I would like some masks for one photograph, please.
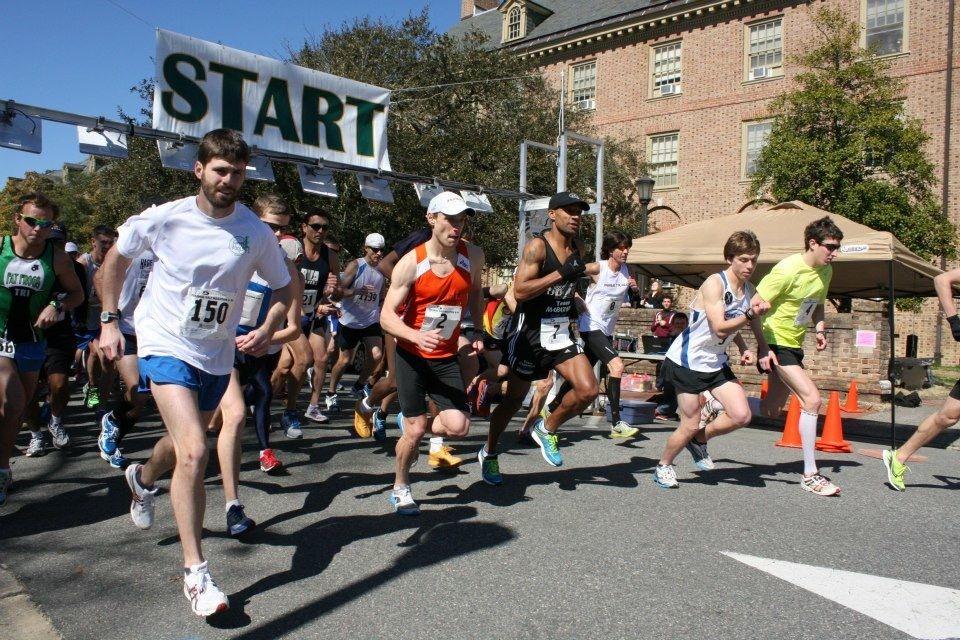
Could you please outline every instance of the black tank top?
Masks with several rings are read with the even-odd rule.
[[[576,291],[576,282],[560,282],[549,287],[546,291],[531,299],[519,303],[518,313],[524,313],[524,324],[529,327],[538,327],[542,318],[553,318],[564,317],[573,319],[576,315],[573,303]],[[562,265],[550,244],[542,234],[535,235],[545,244],[546,256],[536,278],[541,278],[553,272],[561,270]],[[580,249],[579,245],[575,242],[573,247],[574,251],[579,253]]]
[[[324,244],[320,244],[318,260],[308,260],[305,253],[301,260],[301,272],[305,279],[305,290],[310,290],[317,291],[317,300],[321,297],[322,291],[325,287],[327,279],[330,273],[329,248]]]

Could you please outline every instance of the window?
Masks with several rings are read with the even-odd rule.
[[[783,72],[782,18],[776,19],[747,26],[746,58],[746,70],[747,80],[755,80],[769,77],[782,76]]]
[[[677,94],[681,92],[681,41],[653,48],[652,67],[652,76],[651,95],[654,97]]]
[[[581,109],[588,110],[595,108],[596,86],[596,60],[572,66],[571,99],[575,106]]]
[[[678,132],[655,135],[649,138],[649,152],[650,174],[655,180],[655,189],[674,187],[678,186],[678,146],[679,136]]]
[[[521,37],[521,14],[522,10],[519,6],[515,6],[509,10],[507,21],[507,29],[506,40],[512,40]]]
[[[743,152],[743,160],[742,175],[746,178],[752,177],[756,171],[756,164],[762,150],[766,144],[772,129],[772,121],[768,120],[766,121],[750,122],[745,124],[744,131]]]
[[[902,53],[905,49],[905,28],[907,9],[906,4],[908,0],[865,0],[865,10],[866,46],[875,48],[880,55]]]

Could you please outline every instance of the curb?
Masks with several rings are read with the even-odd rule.
[[[17,640],[64,640],[50,620],[31,599],[23,584],[14,576],[4,564],[0,564],[0,638],[17,638]]]

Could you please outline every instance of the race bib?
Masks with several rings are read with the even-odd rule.
[[[361,290],[356,293],[354,297],[356,303],[362,306],[367,307],[375,306],[378,300],[379,292],[375,290]]]
[[[455,329],[459,325],[462,313],[462,308],[458,306],[442,305],[431,305],[426,308],[424,318],[420,330],[423,332],[437,329],[441,331],[441,337],[445,340],[449,340],[452,336]]]
[[[12,341],[0,338],[0,357],[3,357],[11,359],[15,358],[16,350],[16,344]]]
[[[318,291],[314,289],[309,289],[304,291],[302,298],[302,311],[303,315],[310,315],[314,313],[317,305],[317,297]]]
[[[247,290],[245,293],[241,317],[239,324],[246,327],[255,327],[259,325],[259,320],[264,298],[264,293],[257,291]]]
[[[188,292],[184,313],[180,326],[180,335],[186,338],[199,339],[226,339],[231,337],[226,322],[235,299],[235,293],[217,290],[196,288],[191,287]]]
[[[802,302],[798,311],[795,321],[795,326],[806,326],[810,321],[819,303],[819,299],[812,299],[808,298]]]
[[[622,296],[615,297],[608,297],[602,312],[602,318],[605,322],[616,316],[623,300]]]
[[[540,331],[540,343],[542,347],[550,351],[555,351],[563,349],[573,344],[570,333],[570,320],[567,318],[545,318],[541,320]]]

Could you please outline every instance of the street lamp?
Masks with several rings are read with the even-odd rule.
[[[639,201],[641,206],[641,229],[640,233],[641,237],[645,237],[648,233],[648,206],[652,199],[652,194],[655,183],[654,179],[646,174],[636,179],[635,183]],[[646,293],[646,276],[640,278],[639,286],[642,297]]]

